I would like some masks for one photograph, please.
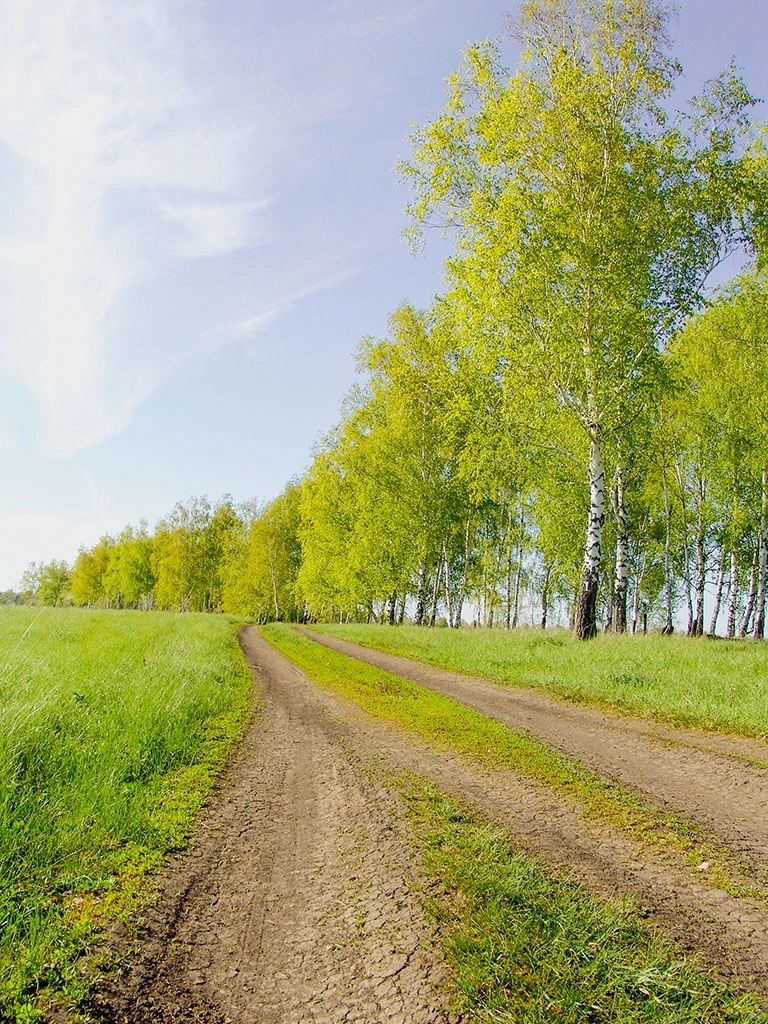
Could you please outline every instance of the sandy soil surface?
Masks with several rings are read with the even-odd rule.
[[[650,917],[732,982],[768,998],[768,906],[760,900],[734,898],[709,885],[706,875],[676,858],[581,817],[581,808],[540,785],[505,771],[489,771],[432,748],[366,715],[354,705],[313,685],[250,628],[241,633],[241,643],[264,691],[264,710],[254,721],[219,793],[202,824],[192,853],[173,864],[162,882],[162,898],[146,922],[138,951],[121,976],[104,983],[95,995],[94,1015],[103,1021],[286,1024],[358,1022],[452,1022],[443,992],[446,975],[434,930],[421,913],[419,868],[395,794],[386,786],[386,771],[399,767],[420,773],[506,827],[515,843],[554,867],[573,872],[592,892],[634,897]],[[683,789],[656,754],[675,747],[676,729],[657,734],[654,727],[552,702],[550,717],[571,716],[572,734],[583,733],[583,756],[594,768],[621,776],[612,761],[600,762],[601,738],[615,729],[616,762],[630,765],[635,754],[619,736],[627,736],[651,750],[657,776],[638,787],[647,792],[678,793],[682,810],[698,813],[758,868],[765,865],[763,802],[738,829],[739,813],[731,807],[718,819],[715,799],[699,812],[696,796],[687,808]],[[686,758],[702,756],[712,777],[735,789],[738,772],[766,799],[766,776],[739,757],[746,751],[709,748],[709,737],[684,732],[679,744]],[[525,690],[542,716],[547,702]],[[431,669],[432,685],[448,685]],[[376,652],[356,650],[371,661]]]

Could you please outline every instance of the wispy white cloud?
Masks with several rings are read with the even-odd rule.
[[[0,351],[5,368],[27,387],[38,405],[44,440],[51,453],[65,455],[111,436],[127,425],[136,407],[190,351],[199,354],[262,328],[298,300],[344,279],[354,245],[334,253],[330,238],[278,237],[279,253],[252,270],[252,297],[245,276],[233,311],[210,302],[201,317],[199,292],[221,278],[210,272],[204,280],[173,268],[226,262],[275,242],[275,199],[285,178],[293,190],[306,178],[308,207],[312,197],[311,166],[319,157],[302,131],[342,115],[387,84],[373,59],[379,41],[393,38],[437,0],[391,6],[336,0],[319,8],[308,4],[300,28],[275,11],[240,41],[234,31],[216,41],[210,31],[220,10],[212,3],[174,6],[177,0],[0,0],[0,162],[6,202],[0,201]],[[230,330],[233,314],[249,327]]]
[[[359,272],[359,268],[350,268],[324,278],[309,286],[300,289],[288,295],[267,309],[224,326],[221,330],[220,335],[223,340],[234,338],[252,338],[265,328],[269,324],[303,299],[335,287],[352,278]]]
[[[227,255],[259,239],[258,213],[267,205],[264,195],[240,195],[240,189],[259,186],[259,181],[246,182],[242,168],[248,125],[219,123],[206,99],[188,83],[176,30],[160,0],[116,4],[103,0],[4,0],[0,5],[0,149],[15,202],[0,211],[0,257],[5,263],[2,311],[0,315],[5,363],[30,389],[41,409],[46,438],[51,449],[62,454],[99,440],[124,427],[137,403],[152,386],[152,371],[127,373],[119,349],[119,304],[131,287],[161,269],[164,261]]]
[[[258,237],[250,225],[254,215],[269,205],[267,200],[250,201],[199,199],[170,201],[161,204],[162,213],[169,222],[178,226],[180,231],[175,247],[176,253],[183,257],[207,257],[223,255],[257,242]]]

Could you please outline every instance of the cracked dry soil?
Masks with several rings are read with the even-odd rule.
[[[136,1024],[191,1022],[249,1024],[347,1023],[444,1024],[457,1019],[445,1012],[440,988],[445,973],[430,930],[420,909],[410,841],[398,811],[398,797],[376,782],[353,745],[354,732],[344,727],[344,708],[336,709],[252,628],[241,631],[241,644],[263,691],[263,711],[252,723],[215,801],[209,809],[190,854],[175,861],[161,882],[161,898],[147,918],[139,953],[120,976],[104,982],[95,994],[92,1013],[98,1020]]]
[[[161,899],[148,917],[138,952],[120,976],[103,982],[94,997],[93,1014],[99,1021],[132,1024],[246,1024],[452,1022],[443,989],[446,976],[435,935],[420,906],[418,869],[396,794],[386,787],[385,773],[395,767],[417,772],[506,827],[516,845],[556,868],[574,872],[589,890],[609,896],[630,895],[687,949],[695,951],[726,980],[768,999],[768,906],[763,899],[729,897],[674,854],[651,848],[601,823],[585,821],[578,806],[539,784],[506,771],[491,771],[435,749],[363,713],[358,707],[312,684],[252,628],[241,630],[241,644],[263,690],[263,710],[253,723],[199,831],[193,851],[170,866],[161,883]],[[633,721],[460,676],[317,635],[319,641],[434,688],[540,737],[599,771],[701,821],[712,835],[739,854],[747,878],[759,887],[766,870],[768,771],[744,760],[768,761],[768,747],[756,741],[732,740]]]

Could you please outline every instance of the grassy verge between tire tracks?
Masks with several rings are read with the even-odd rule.
[[[576,641],[572,633],[562,629],[431,629],[358,624],[316,624],[311,629],[392,654],[422,661],[443,669],[483,677],[504,685],[530,687],[576,703],[593,704],[637,716],[650,717],[671,723],[764,738],[768,737],[768,644],[747,640],[731,641],[657,635],[601,635],[587,643]]]
[[[420,850],[426,884],[423,897],[427,913],[437,923],[451,974],[454,1004],[468,1019],[486,1024],[552,1024],[598,1024],[605,1021],[637,1024],[765,1024],[768,1018],[750,996],[735,996],[660,935],[650,931],[631,905],[589,897],[574,880],[554,877],[532,859],[514,848],[503,830],[416,776],[394,777],[405,801],[409,820]]]

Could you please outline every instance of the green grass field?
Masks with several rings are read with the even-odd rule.
[[[236,622],[220,616],[8,608],[0,616],[0,1019],[34,1020],[48,997],[76,1002],[84,984],[74,962],[88,949],[95,913],[129,916],[146,887],[144,878],[159,866],[170,851],[181,848],[233,740],[240,735],[252,702],[252,680],[236,641]]]
[[[681,724],[762,737],[768,736],[768,643],[749,641],[715,641],[704,638],[602,635],[589,642],[578,642],[565,630],[430,629],[368,625],[322,625],[313,626],[317,631],[402,656],[415,658],[442,668],[484,677],[506,685],[535,688],[574,702],[593,703],[638,715]]]

